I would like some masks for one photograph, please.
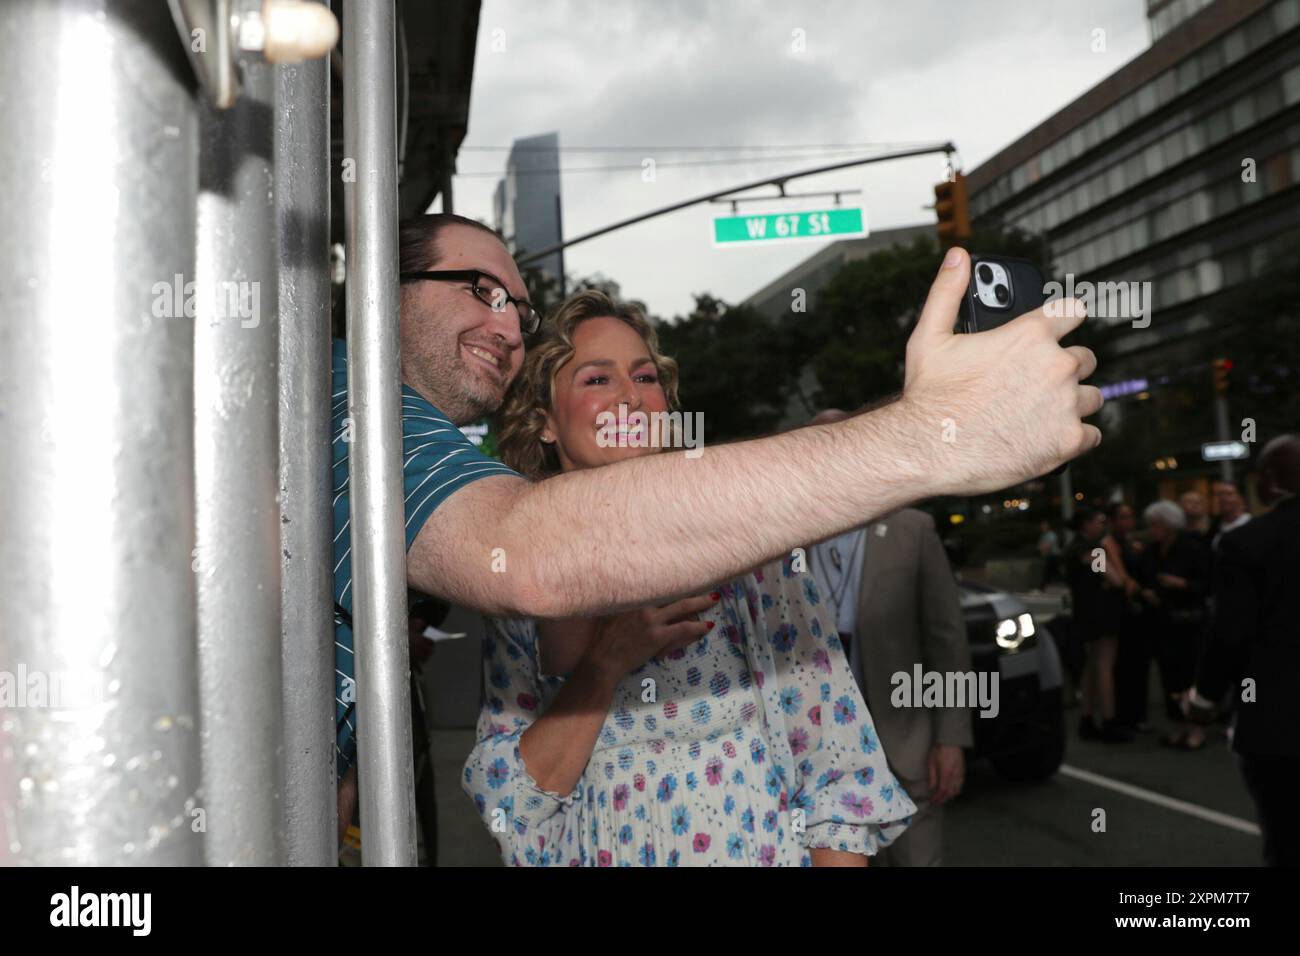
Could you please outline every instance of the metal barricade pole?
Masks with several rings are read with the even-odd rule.
[[[337,861],[337,790],[335,749],[330,420],[331,396],[329,218],[330,211],[329,144],[330,81],[328,56],[313,61],[281,67],[277,106],[276,141],[276,190],[280,243],[280,492],[282,576],[282,657],[285,772],[284,815],[288,862],[292,865],[333,866]]]
[[[401,451],[395,87],[395,13],[393,0],[345,0],[343,23],[345,161],[355,163],[355,181],[345,181],[347,286],[348,410],[355,427],[349,455],[351,568],[353,574],[362,855],[366,865],[413,866],[416,862],[413,761],[407,627]]]
[[[0,512],[0,666],[21,696],[0,705],[0,864],[195,865],[202,860],[198,700],[194,635],[192,377],[193,314],[187,311],[193,278],[197,155],[196,112],[189,71],[166,5],[29,0],[6,4],[0,39],[0,222]]]
[[[278,252],[274,190],[274,107],[277,68],[252,57],[244,61],[244,90],[230,109],[218,110],[205,102],[200,110],[200,189],[197,218],[197,268],[194,365],[198,626],[204,805],[208,813],[204,860],[210,865],[270,865],[284,862],[281,810],[282,779],[281,658],[281,568],[278,454]]]

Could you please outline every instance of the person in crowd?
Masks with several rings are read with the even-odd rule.
[[[1064,563],[1070,592],[1074,627],[1084,645],[1085,659],[1081,682],[1079,735],[1082,739],[1113,743],[1129,742],[1133,737],[1116,720],[1114,675],[1125,592],[1128,585],[1128,575],[1117,541],[1107,532],[1106,513],[1082,507],[1074,516],[1075,535],[1065,550]]]
[[[485,647],[485,692],[475,746],[464,767],[464,786],[509,864],[521,866],[744,865],[860,865],[903,831],[917,808],[893,775],[813,577],[796,555],[771,561],[702,595],[613,615],[559,619],[493,618]],[[678,406],[675,363],[658,352],[656,334],[640,310],[590,290],[571,296],[547,322],[501,412],[498,446],[503,459],[515,471],[541,483],[583,470],[624,471],[634,459],[663,453],[673,434],[656,423]],[[598,526],[586,518],[584,535],[612,535],[629,554],[644,546],[639,526]],[[681,550],[719,548],[720,542],[695,534],[678,542]],[[619,485],[627,495],[657,494],[630,482]],[[754,501],[757,516],[767,503]]]
[[[1184,525],[1181,532],[1186,538],[1208,549],[1211,542],[1212,526],[1204,496],[1197,490],[1188,490],[1179,495],[1178,504],[1184,515]]]
[[[1108,526],[1118,548],[1127,576],[1119,620],[1119,642],[1115,664],[1115,713],[1117,722],[1128,731],[1145,732],[1151,729],[1147,719],[1150,666],[1152,655],[1150,638],[1143,617],[1143,605],[1138,594],[1138,584],[1134,575],[1141,559],[1143,544],[1135,534],[1137,522],[1133,507],[1121,500],[1110,504],[1106,510]]]
[[[1059,536],[1048,520],[1042,520],[1040,524],[1040,533],[1037,545],[1038,552],[1042,560],[1042,572],[1040,587],[1044,589],[1052,582],[1060,579],[1061,575],[1060,567],[1062,554],[1062,549]]]
[[[1223,535],[1242,526],[1251,519],[1241,488],[1234,480],[1218,479],[1213,483],[1212,488],[1218,512],[1218,519],[1211,537],[1212,548],[1217,550],[1219,542]]]
[[[1231,691],[1235,699],[1233,747],[1247,788],[1256,806],[1262,836],[1264,863],[1271,866],[1300,866],[1300,824],[1293,805],[1300,782],[1300,711],[1295,702],[1295,689],[1300,683],[1300,532],[1300,435],[1282,435],[1267,444],[1258,459],[1258,497],[1273,510],[1223,535],[1218,545],[1213,588],[1216,610],[1211,636],[1200,664],[1197,683],[1186,699],[1188,715],[1199,723],[1214,718],[1214,703]]]
[[[904,866],[942,865],[942,807],[961,792],[965,771],[964,748],[973,747],[972,716],[968,707],[904,708],[892,706],[893,674],[911,674],[919,662],[924,672],[969,673],[973,666],[956,581],[930,515],[910,507],[808,549],[809,565],[849,655],[854,674],[872,715],[890,767],[918,808],[910,827],[880,853],[881,864]],[[813,425],[840,420],[848,413],[830,408],[813,418]]]
[[[1084,308],[1072,299],[1061,308],[1040,309],[979,335],[955,335],[952,328],[970,276],[970,256],[956,247],[944,259],[907,346],[904,390],[897,400],[841,422],[693,452],[641,456],[610,469],[574,469],[536,483],[479,451],[459,429],[496,410],[523,363],[526,338],[539,321],[516,265],[498,235],[478,222],[453,215],[424,215],[399,228],[402,471],[407,584],[412,590],[484,613],[549,619],[607,614],[700,592],[711,581],[729,581],[812,540],[822,540],[923,498],[990,492],[1044,473],[1098,444],[1101,431],[1083,420],[1103,404],[1099,389],[1079,383],[1096,368],[1092,351],[1058,341],[1083,321]],[[357,697],[354,673],[351,509],[349,455],[357,424],[349,407],[347,347],[339,341],[333,355],[334,596],[336,608],[337,759],[341,808],[355,804],[357,713],[363,722],[366,702]],[[962,441],[946,441],[950,421],[961,423]],[[690,541],[710,541],[711,547],[683,546]]]
[[[1204,727],[1187,722],[1180,701],[1192,683],[1206,623],[1206,603],[1209,581],[1208,549],[1185,531],[1185,512],[1179,505],[1163,500],[1148,505],[1143,513],[1150,539],[1142,560],[1140,596],[1150,609],[1147,614],[1166,701],[1166,715],[1174,724],[1174,730],[1162,738],[1162,743],[1178,749],[1197,750],[1204,748],[1206,737]]]

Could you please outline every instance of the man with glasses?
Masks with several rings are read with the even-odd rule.
[[[484,225],[461,217],[436,214],[405,223],[400,233],[402,418],[408,584],[414,590],[495,616],[554,618],[597,616],[699,593],[806,543],[833,536],[925,497],[994,491],[1047,472],[1100,442],[1100,431],[1080,421],[1103,403],[1098,389],[1078,384],[1097,364],[1089,349],[1060,347],[1058,340],[1082,321],[1083,307],[1070,301],[1050,313],[1039,310],[984,334],[956,337],[952,331],[971,268],[965,251],[953,249],[943,263],[907,348],[906,385],[898,400],[839,422],[712,448],[694,459],[672,451],[531,483],[479,451],[457,428],[496,410],[523,363],[524,334],[537,326],[520,273],[501,240]],[[355,735],[352,639],[349,625],[352,603],[347,462],[348,439],[346,350],[338,343],[334,358],[335,577],[340,815],[344,828],[355,806]]]

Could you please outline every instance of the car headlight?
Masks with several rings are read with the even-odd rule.
[[[998,621],[995,637],[997,644],[1004,649],[1013,650],[1018,649],[1024,640],[1034,635],[1035,629],[1032,615],[1027,612],[1019,615],[1015,618],[1008,618]]]

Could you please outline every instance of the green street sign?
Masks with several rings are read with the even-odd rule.
[[[714,245],[733,245],[758,242],[765,243],[834,237],[860,237],[868,235],[862,208],[838,208],[823,210],[722,217],[714,218]]]

